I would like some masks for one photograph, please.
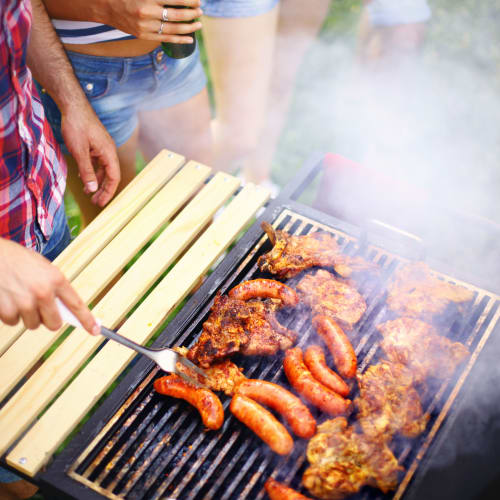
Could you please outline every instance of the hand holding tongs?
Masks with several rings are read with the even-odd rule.
[[[181,377],[189,383],[196,385],[204,385],[180,371],[177,367],[177,362],[181,363],[189,369],[205,377],[207,376],[200,368],[180,354],[170,348],[152,349],[144,347],[130,340],[114,331],[103,326],[99,320],[97,320],[100,325],[101,334],[152,359],[163,370],[171,373],[175,373]],[[59,313],[64,321],[75,327],[79,327],[83,328],[80,322],[57,297],[56,302]]]

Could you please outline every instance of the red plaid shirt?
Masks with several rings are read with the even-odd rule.
[[[37,240],[34,227],[38,227],[47,239],[51,236],[54,216],[62,201],[65,187],[66,167],[59,148],[54,138],[32,79],[31,73],[26,64],[26,54],[31,24],[31,4],[29,0],[0,0],[0,236],[18,242],[29,248],[37,249]]]

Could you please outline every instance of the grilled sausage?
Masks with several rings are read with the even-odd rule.
[[[348,338],[339,325],[334,320],[327,316],[321,315],[313,317],[312,322],[318,333],[325,343],[332,354],[337,370],[342,377],[349,378],[355,378],[357,367],[357,359],[353,348]]]
[[[267,406],[281,414],[289,425],[295,435],[304,438],[310,438],[316,433],[316,422],[309,410],[298,397],[279,385],[267,381],[256,379],[248,379],[238,385],[236,392]]]
[[[304,364],[302,350],[298,347],[286,350],[283,364],[285,373],[291,385],[311,403],[318,408],[329,415],[336,416],[346,413],[350,408],[350,400],[345,399],[338,394],[316,380]]]
[[[176,375],[168,375],[155,380],[154,387],[158,393],[177,398],[183,399],[196,408],[200,414],[204,425],[211,430],[217,430],[222,426],[224,419],[224,411],[220,400],[217,395],[208,389],[192,385],[185,381],[180,377]]]
[[[323,349],[317,345],[311,345],[306,350],[304,354],[304,360],[305,364],[315,378],[324,385],[328,387],[345,398],[350,392],[350,388],[341,377],[327,366]]]
[[[284,306],[295,306],[298,304],[299,300],[297,293],[293,289],[278,281],[269,279],[256,279],[243,282],[231,289],[228,294],[230,298],[237,299],[245,301],[254,298],[269,298],[280,299]]]
[[[270,499],[271,500],[311,500],[310,498],[303,495],[291,488],[277,481],[270,477],[265,483],[264,487]]]
[[[230,406],[230,410],[234,416],[259,436],[275,452],[281,455],[287,455],[292,451],[294,442],[292,438],[284,426],[266,409],[258,403],[247,397],[237,393],[233,396]]]

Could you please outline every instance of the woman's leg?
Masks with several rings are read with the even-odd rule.
[[[278,10],[277,6],[267,13],[252,17],[238,18],[223,18],[203,16],[202,20],[204,41],[213,85],[216,109],[216,117],[213,123],[214,139],[214,167],[230,172],[243,166],[248,156],[257,147],[267,110],[269,84],[273,61],[273,56]]]
[[[282,0],[279,17],[274,61],[271,79],[269,103],[265,122],[259,142],[259,147],[255,149],[245,167],[245,178],[254,182],[260,182],[270,179],[271,169],[271,163],[283,128],[290,103],[297,74],[306,52],[310,48],[322,25],[328,13],[330,0],[308,0],[307,5],[301,0]]]
[[[83,186],[78,174],[78,169],[75,160],[70,155],[65,155],[68,166],[67,188],[69,189],[79,207],[81,215],[81,229],[85,227],[99,214],[102,209],[90,201],[91,195],[86,195],[83,191]],[[117,195],[134,177],[136,172],[136,154],[138,146],[138,129],[136,128],[131,136],[123,145],[118,148],[118,158],[120,163],[121,181],[116,192]]]
[[[200,92],[186,101],[166,108],[150,111],[140,111],[139,116],[139,138],[140,148],[146,160],[150,161],[161,149],[165,148],[183,155],[188,158],[212,166],[212,139],[210,125],[211,116],[210,111],[210,106],[207,89],[205,88]]]

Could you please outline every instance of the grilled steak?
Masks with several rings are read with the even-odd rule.
[[[313,316],[320,315],[325,315],[340,323],[343,328],[350,330],[360,319],[366,309],[366,304],[363,298],[353,287],[346,283],[335,278],[332,274],[325,270],[319,270],[314,274],[308,274],[297,284],[297,289],[302,300],[306,304],[312,308]]]
[[[459,312],[464,308],[465,304],[473,299],[473,292],[461,286],[452,284],[441,280],[432,274],[428,266],[422,262],[408,264],[396,271],[393,281],[389,287],[387,300],[388,308],[401,316],[421,319],[430,322],[436,319],[445,312],[450,305],[455,305]]]
[[[264,222],[262,226],[273,245],[272,251],[258,258],[258,265],[261,270],[274,274],[283,279],[292,277],[304,270],[315,266],[322,267],[333,267],[336,272],[343,277],[349,277],[356,272],[368,270],[372,271],[378,269],[376,265],[366,261],[360,257],[352,257],[341,254],[336,241],[330,233],[318,231],[307,235],[296,236],[280,230],[276,230],[268,223]]]
[[[422,382],[428,377],[446,379],[452,376],[457,366],[469,356],[469,350],[459,342],[454,342],[445,337],[438,335],[434,327],[420,320],[411,318],[399,318],[395,320],[385,322],[377,327],[383,336],[381,346],[390,361],[401,363],[411,369],[415,382]]]
[[[316,497],[327,500],[337,500],[358,492],[363,486],[368,485],[379,488],[385,493],[396,488],[398,471],[402,470],[392,452],[383,441],[374,440],[364,434],[356,432],[353,426],[348,426],[347,420],[343,417],[338,417],[332,420],[328,420],[319,426],[317,434],[309,441],[307,449],[307,457],[310,465],[303,475],[303,485]]]
[[[281,325],[277,319],[275,313],[282,305],[282,301],[275,299],[268,299],[264,300],[254,299],[246,301],[219,295],[215,298],[209,318],[204,322],[202,332],[197,342],[189,351],[187,358],[204,368],[208,367],[216,361],[227,357],[237,352],[247,355],[273,355],[279,350],[286,350],[296,342],[297,334]]]
[[[414,386],[414,380],[410,371],[402,364],[383,361],[375,365],[370,366],[363,375],[358,376],[360,395],[354,402],[359,411],[358,415],[359,421],[364,433],[373,438],[390,441],[396,433],[412,438],[417,436],[424,431],[429,417],[423,414],[420,398]]]

